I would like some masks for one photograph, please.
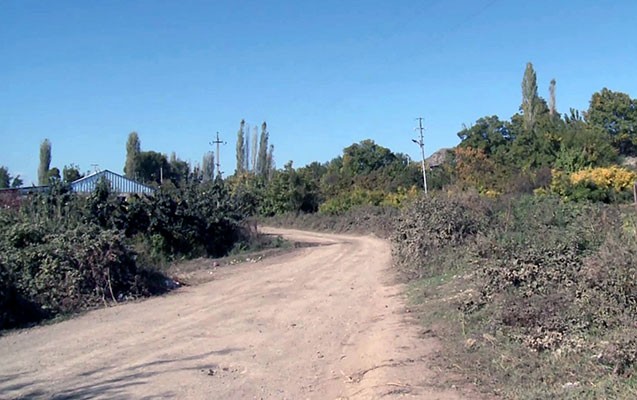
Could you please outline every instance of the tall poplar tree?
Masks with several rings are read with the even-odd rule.
[[[255,175],[257,172],[257,159],[259,150],[258,143],[259,136],[258,134],[258,130],[257,126],[254,126],[253,129],[252,137],[251,156],[251,170]]]
[[[523,120],[524,128],[528,131],[532,131],[537,120],[537,116],[539,109],[539,105],[540,101],[538,96],[537,85],[537,78],[532,63],[528,62],[525,71],[522,83],[522,102],[521,109],[523,112]]]
[[[272,179],[274,173],[275,167],[275,162],[273,153],[274,151],[274,145],[271,144],[268,151],[266,164],[267,166],[267,175],[266,175],[269,180]]]
[[[550,83],[549,90],[549,112],[551,116],[554,116],[556,112],[556,80],[552,79]]]
[[[251,171],[250,170],[251,149],[250,146],[251,140],[250,129],[249,125],[246,125],[245,132],[244,144],[245,149],[244,160],[244,170],[247,172]]]
[[[268,173],[267,166],[268,144],[268,138],[269,134],[267,131],[267,125],[264,121],[261,127],[261,131],[257,161],[257,174],[263,177],[267,177]]]
[[[214,152],[208,152],[204,154],[202,162],[202,181],[206,182],[210,181],[214,179],[215,170],[214,159]]]
[[[38,170],[38,185],[47,185],[49,182],[49,171],[51,160],[51,145],[50,140],[46,139],[41,143],[40,150],[40,162]]]
[[[236,174],[238,175],[242,174],[245,170],[245,120],[242,119],[240,123],[240,127],[237,134],[236,153]]]
[[[139,157],[141,150],[141,146],[138,134],[135,132],[131,132],[128,137],[126,148],[127,153],[126,156],[126,160],[124,168],[125,177],[126,176],[132,179],[136,179],[139,173]]]

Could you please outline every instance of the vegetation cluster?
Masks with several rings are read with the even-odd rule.
[[[0,212],[0,329],[18,326],[98,305],[163,292],[167,286],[161,267],[169,260],[202,256],[222,256],[250,238],[243,224],[245,217],[221,180],[188,185],[178,189],[165,187],[152,196],[122,198],[110,190],[109,182],[101,181],[94,192],[87,197],[72,193],[64,185],[54,185],[49,192],[34,195],[12,207],[3,207]]]
[[[420,198],[403,211],[392,237],[395,261],[404,278],[412,284],[413,300],[421,306],[422,315],[429,323],[435,321],[447,343],[449,358],[468,376],[472,376],[510,398],[634,398],[637,388],[634,378],[637,371],[637,326],[634,321],[637,310],[637,216],[634,209],[599,203],[565,202],[558,197],[526,195],[510,198],[476,200],[474,195],[441,195]]]

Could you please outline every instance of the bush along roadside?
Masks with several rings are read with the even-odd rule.
[[[400,214],[399,208],[391,206],[377,206],[363,205],[346,210],[339,214],[326,213],[322,212],[312,213],[286,213],[260,219],[260,223],[267,226],[293,228],[327,232],[340,233],[374,234],[383,238],[388,238],[393,231],[395,222]]]
[[[90,196],[80,196],[67,192],[63,186],[53,188],[51,193],[36,195],[24,201],[17,207],[0,209],[0,324],[0,330],[21,326],[103,304],[159,293],[166,290],[166,278],[162,273],[163,267],[171,260],[204,256],[221,257],[250,239],[243,227],[243,215],[221,181],[162,191],[153,196],[123,199],[110,192],[107,184],[101,185]]]
[[[435,326],[446,345],[449,365],[455,365],[466,376],[506,398],[527,399],[563,398],[637,398],[637,222],[633,209],[623,211],[615,207],[602,204],[565,203],[555,197],[528,197],[511,199],[468,201],[466,197],[421,199],[404,211],[392,239],[396,265],[411,284],[412,299],[426,323]]]

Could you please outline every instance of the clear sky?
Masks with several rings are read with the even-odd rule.
[[[199,162],[217,130],[228,143],[221,152],[222,170],[233,173],[236,133],[242,117],[253,126],[267,120],[278,167],[291,159],[297,167],[312,161],[328,161],[351,143],[370,138],[385,146],[418,158],[418,149],[411,141],[418,115],[425,118],[427,153],[458,144],[457,131],[482,116],[496,114],[507,119],[517,111],[521,100],[521,81],[526,62],[535,64],[541,96],[547,97],[549,81],[556,78],[558,111],[587,108],[592,93],[604,87],[637,96],[637,1],[631,0],[548,0],[294,1],[171,1],[149,0],[56,1],[4,0],[0,2],[0,163],[30,184],[37,179],[39,143],[46,137],[53,143],[52,167],[75,163],[84,171],[94,165],[122,173],[127,135],[133,130],[139,132],[143,150],[171,152],[192,163]]]

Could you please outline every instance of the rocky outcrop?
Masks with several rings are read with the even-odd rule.
[[[442,148],[432,154],[431,156],[426,159],[427,166],[430,168],[435,168],[445,163],[453,151],[453,149],[447,148]]]

